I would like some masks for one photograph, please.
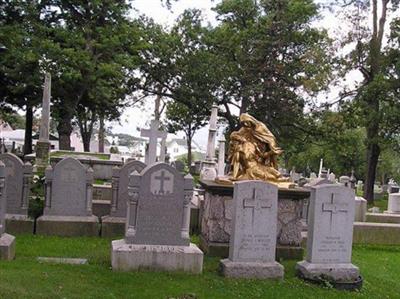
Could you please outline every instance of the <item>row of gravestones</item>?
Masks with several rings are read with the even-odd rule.
[[[164,163],[157,163],[139,171],[135,169],[120,170],[118,190],[126,201],[125,239],[112,241],[112,267],[117,270],[131,270],[143,268],[150,268],[168,270],[181,270],[196,273],[202,272],[203,254],[189,239],[189,205],[193,190],[193,182],[190,176],[185,177],[174,168]],[[351,255],[354,209],[354,190],[335,184],[324,184],[311,187],[307,255],[307,260],[297,263],[298,274],[305,279],[316,280],[321,279],[348,285],[358,285],[360,281],[358,268],[351,264]],[[284,273],[283,266],[275,261],[276,244],[278,188],[274,185],[258,181],[236,182],[234,189],[234,209],[229,258],[221,261],[221,269],[225,276],[233,277],[282,278]],[[91,186],[93,179],[92,171],[83,167],[76,159],[66,158],[57,164],[54,169],[48,168],[46,172],[46,194],[44,214],[37,222],[38,230],[46,230],[51,233],[55,230],[88,229],[83,227],[82,223],[95,221],[91,212]],[[113,209],[114,216],[118,216],[119,207],[123,210],[124,202],[115,202]],[[4,215],[7,184],[4,185],[1,213]],[[4,231],[4,224],[1,225],[2,237],[12,240]],[[120,189],[122,184],[127,189]]]
[[[163,163],[157,163],[142,170],[140,174],[136,171],[128,174],[127,209],[125,239],[112,241],[112,267],[116,270],[135,270],[143,268],[167,270],[181,270],[194,273],[202,273],[203,254],[197,246],[190,243],[189,232],[189,205],[193,190],[193,182],[190,176],[185,177],[172,167]],[[327,280],[333,283],[358,286],[360,282],[359,269],[351,263],[352,234],[354,207],[354,190],[340,185],[322,184],[311,188],[307,257],[296,265],[299,276],[309,280]],[[275,261],[276,245],[278,189],[275,185],[258,181],[247,181],[234,184],[234,208],[229,258],[221,261],[221,268],[224,275],[230,277],[261,278],[282,278],[284,274],[283,266]],[[87,186],[91,180],[91,171],[82,169],[76,160],[65,159],[52,170],[48,169],[46,175],[47,183],[45,217],[55,217],[68,206],[73,212],[70,217],[90,217],[90,205],[76,200],[77,197],[86,194],[86,198],[90,198],[90,190]],[[0,225],[1,238],[9,239],[15,244],[13,237],[4,233],[4,221]],[[4,220],[5,197],[1,196],[0,219]],[[0,165],[0,194],[5,194],[1,178],[5,168]],[[64,203],[60,203],[57,199],[63,199]],[[3,244],[0,251],[5,252]],[[73,185],[76,191],[70,191]]]
[[[93,177],[92,170],[84,167],[77,159],[67,158],[58,163],[54,168],[48,167],[45,174],[45,201],[43,215],[37,219],[36,233],[41,234],[66,236],[85,235],[94,236],[99,234],[100,225],[98,219],[92,213],[92,189]],[[32,166],[28,163],[24,164],[17,156],[8,153],[0,155],[0,159],[6,166],[7,197],[6,212],[7,230],[16,233],[33,232],[34,222],[28,215],[29,198],[32,174]],[[113,169],[112,188],[112,197],[110,214],[101,218],[101,236],[109,237],[123,235],[125,227],[126,209],[126,203],[128,199],[128,192],[129,174],[135,171],[140,173],[146,166],[143,162],[131,160],[121,168]],[[179,162],[175,167],[180,172],[184,171]]]

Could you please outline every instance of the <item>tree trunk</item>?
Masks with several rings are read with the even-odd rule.
[[[380,153],[380,147],[376,141],[371,141],[375,139],[377,135],[371,128],[367,132],[367,140],[370,140],[370,142],[367,147],[367,168],[364,189],[364,198],[370,203],[374,203],[374,187],[376,175],[376,171],[379,157]]]
[[[32,153],[32,137],[33,117],[33,109],[31,106],[27,105],[26,111],[25,126],[24,146],[24,155],[27,155]]]
[[[101,115],[99,122],[100,123],[99,128],[99,133],[98,137],[99,147],[98,149],[99,153],[104,153],[104,140],[105,136],[104,125],[104,119]]]
[[[71,143],[70,136],[73,130],[71,123],[71,119],[72,119],[69,115],[65,113],[61,113],[61,116],[60,121],[57,127],[57,129],[59,136],[59,149],[62,150],[71,150]]]
[[[88,132],[84,133],[81,132],[83,145],[84,147],[84,151],[86,152],[90,152],[90,143],[91,137],[89,133]]]
[[[192,161],[192,137],[190,136],[186,136],[187,138],[187,148],[188,146],[187,161],[189,170],[190,172]]]

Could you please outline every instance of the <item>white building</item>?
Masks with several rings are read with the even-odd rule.
[[[170,157],[170,161],[174,161],[179,157],[183,155],[187,155],[188,149],[187,144],[187,140],[185,139],[178,138],[174,138],[172,139],[166,143],[167,151]],[[205,152],[197,143],[192,140],[192,153],[196,152],[199,153],[204,154]]]

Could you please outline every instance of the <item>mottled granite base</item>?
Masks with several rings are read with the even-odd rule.
[[[15,237],[9,234],[5,233],[1,235],[0,240],[0,259],[3,260],[11,260],[15,258]]]
[[[201,244],[201,249],[208,254],[224,257],[228,255],[232,216],[233,210],[232,200],[233,196],[233,186],[219,184],[213,181],[201,180],[200,182],[205,191],[204,200],[201,206],[201,237],[203,240]],[[302,212],[305,200],[309,198],[310,194],[309,190],[302,188],[295,189],[278,189],[278,218],[277,247],[278,257],[301,260],[303,257],[303,249],[301,248],[303,224],[302,221]]]
[[[34,232],[34,220],[29,218],[29,217],[24,215],[6,214],[6,232],[12,234],[33,234]]]
[[[318,281],[329,281],[337,283],[352,283],[356,282],[359,278],[360,274],[358,267],[350,263],[342,264],[316,264],[310,263],[306,261],[302,261],[297,263],[296,268],[297,275],[302,278],[307,280]]]
[[[42,216],[37,219],[36,226],[36,234],[41,235],[71,236],[99,236],[99,231],[100,227],[98,219],[96,216],[84,216],[80,217],[74,216]]]
[[[284,267],[277,262],[264,263],[260,262],[234,262],[228,259],[224,259],[220,261],[220,266],[221,272],[223,276],[232,278],[265,279],[283,279],[284,273]]]
[[[101,236],[106,238],[119,237],[123,237],[125,232],[125,225],[126,219],[124,218],[119,217],[103,216],[102,219],[101,232]]]
[[[111,257],[112,269],[118,271],[151,270],[174,271],[182,271],[197,274],[202,273],[203,263],[203,252],[195,245],[191,243],[190,246],[176,246],[154,245],[147,245],[127,244],[124,239],[112,241],[112,248]]]

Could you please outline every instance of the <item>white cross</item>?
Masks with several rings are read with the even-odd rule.
[[[146,155],[147,161],[145,161],[147,165],[150,165],[156,162],[157,152],[157,148],[158,138],[165,138],[167,137],[167,133],[162,131],[158,131],[159,125],[159,121],[157,120],[152,120],[151,123],[150,129],[142,129],[141,132],[141,137],[147,137],[149,138],[149,142],[148,155]]]

